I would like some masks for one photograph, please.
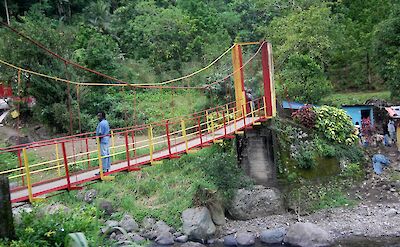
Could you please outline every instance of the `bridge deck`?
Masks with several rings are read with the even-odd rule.
[[[263,117],[247,117],[245,120],[241,119],[236,122],[236,130],[234,124],[235,123],[226,124],[226,135],[224,128],[217,129],[214,133],[203,134],[201,138],[198,136],[187,141],[189,149],[200,147],[202,142],[203,144],[212,142],[217,139],[222,139],[229,135],[233,134],[237,131],[242,129],[264,119]],[[33,197],[37,197],[56,191],[64,189],[68,189],[68,185],[66,177],[64,177],[59,179],[32,185],[32,189]],[[128,162],[125,161],[112,165],[110,171],[107,175],[115,173],[148,164],[151,162],[149,154],[144,156],[138,157],[130,160],[130,167],[128,167]],[[70,175],[70,185],[76,185],[95,180],[100,179],[100,176],[94,175],[98,172],[98,169],[90,170]],[[23,189],[11,192],[11,202],[17,202],[28,200],[28,188],[23,188]],[[186,143],[181,143],[176,145],[171,145],[171,154],[175,155],[186,152]],[[159,160],[169,158],[170,156],[168,148],[158,151],[153,154],[153,160]]]

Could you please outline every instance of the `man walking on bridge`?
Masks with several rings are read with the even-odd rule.
[[[99,122],[96,129],[96,136],[99,137],[100,143],[100,149],[101,155],[102,157],[107,156],[109,157],[102,158],[102,162],[103,172],[108,172],[110,168],[111,162],[109,145],[109,141],[110,137],[109,138],[110,129],[108,121],[106,120],[106,116],[104,112],[100,111],[97,115]],[[95,174],[98,175],[100,174]]]

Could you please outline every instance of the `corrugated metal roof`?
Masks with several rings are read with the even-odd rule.
[[[282,101],[282,107],[285,109],[293,109],[297,110],[306,105],[307,104],[297,103],[299,102],[294,102]]]
[[[385,107],[386,111],[388,112],[390,117],[395,118],[400,118],[400,106],[393,106],[389,107]]]

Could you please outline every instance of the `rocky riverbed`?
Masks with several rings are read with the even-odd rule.
[[[331,237],[335,239],[347,238],[356,236],[371,237],[380,237],[387,236],[396,237],[400,236],[400,203],[384,203],[380,204],[370,205],[359,204],[358,206],[350,208],[341,208],[327,209],[305,216],[298,216],[290,213],[286,213],[278,215],[274,215],[243,221],[228,220],[227,223],[219,228],[219,236],[222,237],[237,232],[250,231],[258,237],[262,231],[269,229],[283,228],[287,229],[292,225],[299,221],[304,222],[310,222],[315,224],[330,233]]]

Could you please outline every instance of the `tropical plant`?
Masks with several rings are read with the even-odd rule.
[[[323,106],[316,109],[316,127],[319,132],[326,138],[331,141],[342,144],[351,145],[357,140],[357,136],[354,130],[355,130],[350,118],[344,110],[333,107],[327,106]]]

